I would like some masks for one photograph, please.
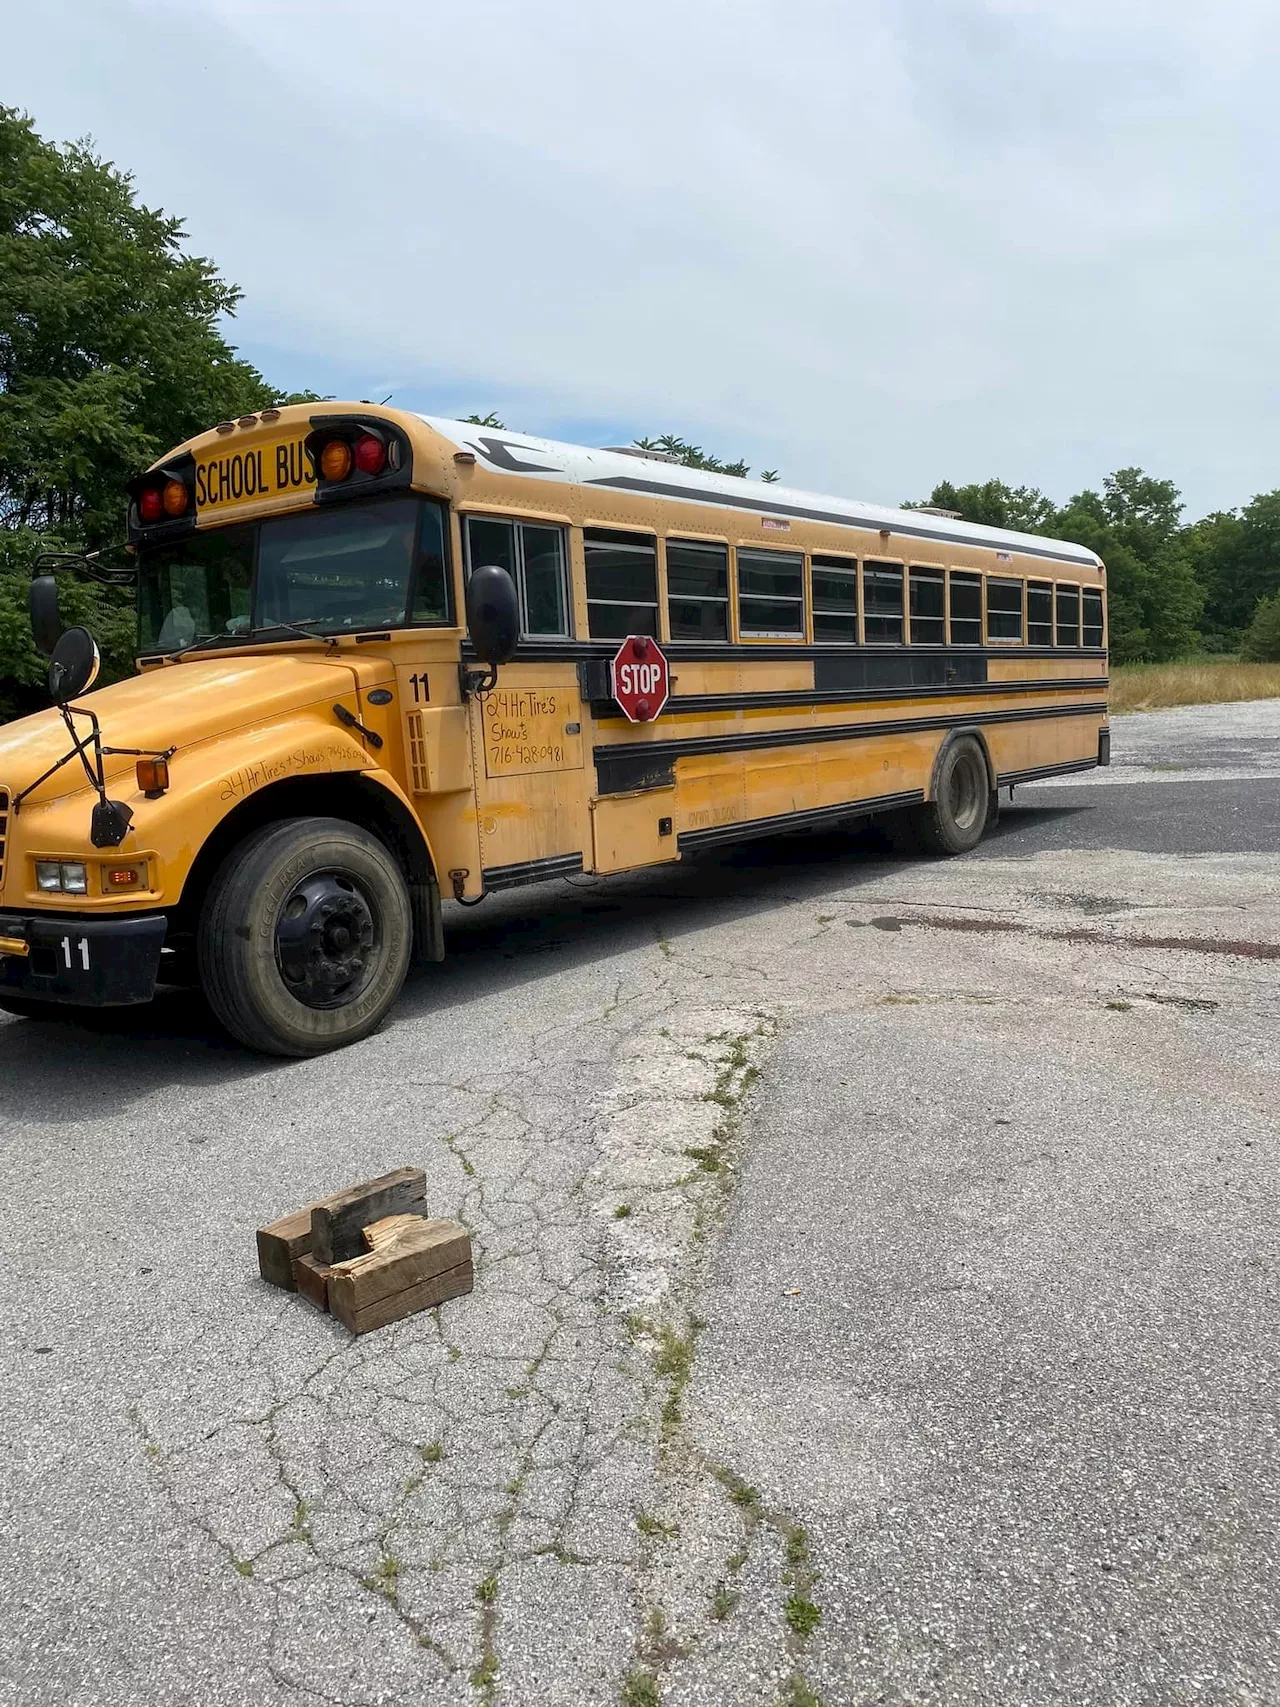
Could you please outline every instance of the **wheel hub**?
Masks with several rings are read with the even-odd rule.
[[[364,892],[344,873],[315,873],[303,879],[289,895],[279,916],[275,938],[276,960],[288,988],[298,1000],[313,1008],[342,1007],[358,998],[370,978],[376,959],[378,933],[374,913]]]

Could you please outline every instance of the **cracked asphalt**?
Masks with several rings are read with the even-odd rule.
[[[283,1707],[385,1703],[854,1707],[854,1703],[1163,1703],[1280,1701],[1276,1280],[1277,1012],[1280,1007],[1280,703],[1118,718],[1111,775],[1021,790],[977,855],[937,865],[888,855],[873,837],[791,838],[664,872],[546,885],[450,917],[450,961],[415,979],[388,1028],[361,1047],[311,1063],[264,1063],[223,1041],[193,998],[83,1029],[0,1020],[0,1159],[9,1211],[0,1259],[0,1702]],[[360,1340],[255,1277],[253,1227],[314,1196],[407,1162],[426,1169],[431,1210],[469,1223],[479,1259],[473,1295]]]

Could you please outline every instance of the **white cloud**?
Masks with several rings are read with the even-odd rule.
[[[1273,7],[1228,0],[1209,11],[1181,0],[683,0],[653,0],[643,9],[572,0],[381,1],[206,0],[199,9],[155,1],[107,9],[85,0],[52,0],[13,31],[9,99],[26,103],[46,135],[93,133],[153,200],[187,216],[193,237],[247,291],[236,334],[249,353],[296,384],[352,375],[360,394],[446,408],[464,397],[537,431],[588,418],[641,430],[671,427],[806,484],[880,500],[924,492],[941,475],[1032,480],[1061,495],[1133,461],[1179,480],[1197,510],[1280,484],[1280,444],[1270,389],[1280,350],[1271,304],[1277,261],[1275,84],[1280,27]]]

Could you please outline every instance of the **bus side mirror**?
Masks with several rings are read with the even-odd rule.
[[[513,657],[519,639],[520,623],[519,601],[514,581],[508,571],[496,565],[484,565],[472,570],[466,589],[466,615],[468,635],[478,658],[493,671]]]
[[[28,604],[33,635],[37,648],[45,654],[51,656],[63,632],[63,628],[59,608],[57,584],[53,574],[42,574],[35,577],[30,584]]]
[[[73,627],[61,635],[53,649],[48,675],[49,694],[56,705],[63,706],[92,687],[100,670],[100,653],[92,636],[84,627]]]

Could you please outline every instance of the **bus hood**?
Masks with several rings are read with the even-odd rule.
[[[93,709],[99,721],[103,746],[161,752],[224,736],[248,726],[259,727],[314,702],[353,696],[360,678],[352,664],[339,656],[318,659],[277,651],[271,655],[193,656],[178,664],[161,667],[83,696],[77,703]],[[0,727],[0,785],[14,795],[25,789],[70,750],[70,737],[58,711],[51,708]],[[32,805],[60,799],[89,786],[81,763],[72,761],[43,783],[32,797]],[[108,755],[103,763],[107,781],[134,769],[133,755]],[[78,734],[89,732],[88,718],[75,717]]]

